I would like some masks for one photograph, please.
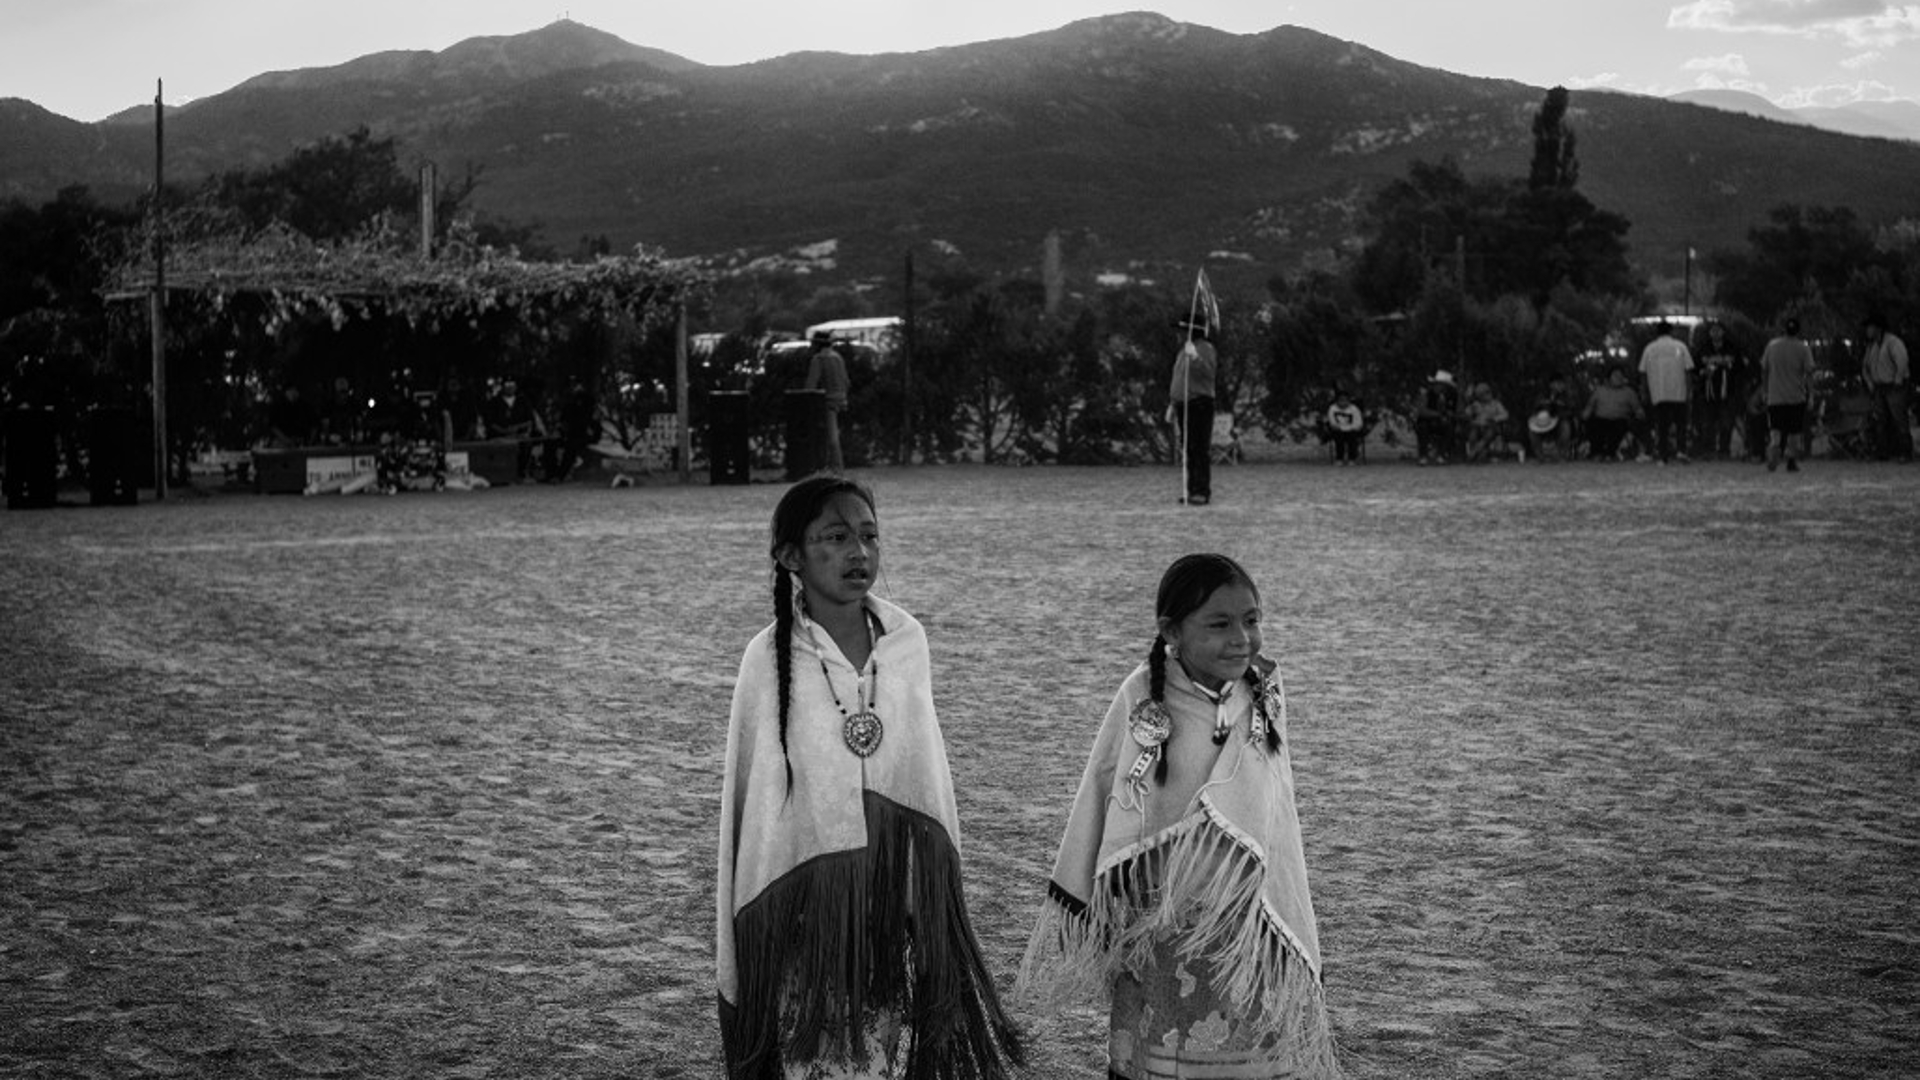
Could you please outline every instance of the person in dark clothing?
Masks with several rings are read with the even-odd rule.
[[[268,406],[269,441],[271,446],[284,447],[306,446],[312,443],[317,423],[315,411],[303,397],[298,385],[288,385]]]
[[[597,406],[591,391],[582,381],[574,380],[561,406],[559,418],[560,437],[547,441],[546,480],[551,483],[561,482],[569,478],[574,468],[586,458],[587,448],[597,441]]]

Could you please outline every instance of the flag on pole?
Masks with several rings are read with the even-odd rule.
[[[1216,337],[1222,323],[1218,304],[1208,279],[1205,269],[1201,268],[1197,275],[1195,295],[1196,316],[1205,316],[1205,327],[1209,337]]]

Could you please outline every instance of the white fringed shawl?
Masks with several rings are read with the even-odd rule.
[[[1220,989],[1242,1017],[1273,1025],[1283,1033],[1283,1057],[1300,1076],[1338,1076],[1321,983],[1319,946],[1298,822],[1278,674],[1270,675],[1280,707],[1271,718],[1283,740],[1277,753],[1248,735],[1253,695],[1239,683],[1218,707],[1173,663],[1168,664],[1163,699],[1173,717],[1172,745],[1188,739],[1209,742],[1223,709],[1229,733],[1199,791],[1187,796],[1150,781],[1143,795],[1126,781],[1142,749],[1128,729],[1133,707],[1149,695],[1149,671],[1144,664],[1122,684],[1095,739],[1021,970],[1018,988],[1025,996],[1056,1005],[1077,997],[1105,1001],[1117,976],[1146,960],[1156,939],[1178,940],[1181,956],[1205,958],[1226,982]]]
[[[783,1055],[803,1057],[813,1049],[862,1061],[861,1024],[871,1010],[898,1011],[912,1033],[909,1076],[965,1079],[1005,1076],[1002,1056],[1019,1057],[1019,1041],[1002,1010],[967,919],[961,880],[959,829],[949,767],[932,699],[928,645],[922,624],[888,601],[869,596],[866,603],[878,626],[874,709],[885,725],[882,744],[865,760],[850,751],[842,736],[843,719],[820,669],[825,662],[842,702],[853,709],[857,674],[829,636],[794,621],[786,755],[780,744],[773,626],[754,637],[743,657],[731,707],[718,850],[716,956],[720,1019],[729,1073],[737,1077],[779,1077]]]

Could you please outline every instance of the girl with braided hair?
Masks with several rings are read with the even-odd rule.
[[[716,956],[720,1023],[728,1075],[739,1080],[858,1077],[939,1080],[1000,1080],[1022,1059],[1018,1035],[1002,1009],[967,916],[962,887],[958,821],[950,772],[932,698],[927,637],[913,615],[870,592],[880,572],[880,541],[872,494],[855,481],[820,475],[792,486],[774,512],[771,539],[774,621],[748,644],[734,691],[727,744],[718,851]]]
[[[1161,578],[1155,606],[1157,630],[1146,660],[1123,682],[1095,739],[1020,973],[1021,992],[1055,1005],[1079,996],[1109,1003],[1108,1076],[1125,1080],[1194,1075],[1223,1078],[1331,1078],[1339,1075],[1321,982],[1319,946],[1293,792],[1284,691],[1275,663],[1263,654],[1259,591],[1245,569],[1227,556],[1199,553],[1176,560]]]

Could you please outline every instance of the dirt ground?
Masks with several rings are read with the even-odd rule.
[[[1920,1058],[1920,469],[1820,462],[1792,477],[1747,466],[1221,467],[1212,507],[1181,508],[1172,469],[928,469],[871,471],[887,550],[883,591],[925,621],[957,784],[975,929],[1009,984],[1092,733],[1117,683],[1146,652],[1157,575],[1175,555],[1210,548],[1239,556],[1262,585],[1272,652],[1289,680],[1295,767],[1334,1020],[1351,1077],[1905,1077]],[[741,647],[770,617],[764,530],[782,487],[659,484],[339,498],[226,495],[120,508],[0,512],[0,1074],[12,1077],[710,1077],[718,1075],[711,960],[711,871],[726,710]],[[1031,1020],[1037,1078],[1102,1076],[1101,1015],[1085,1010]]]

